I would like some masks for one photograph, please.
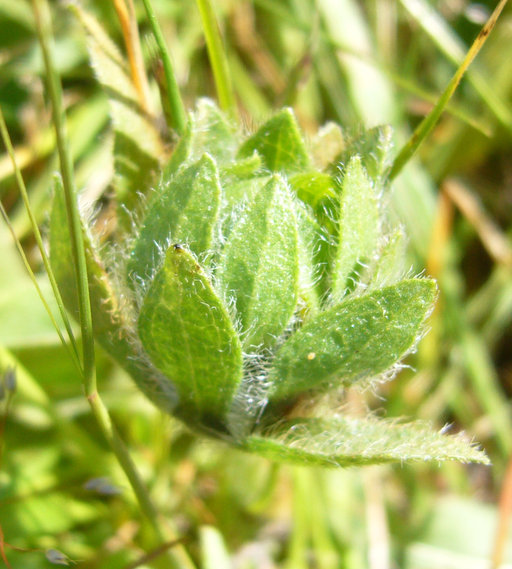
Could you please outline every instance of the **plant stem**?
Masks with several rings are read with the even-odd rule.
[[[53,121],[55,129],[57,148],[59,156],[69,227],[70,238],[75,268],[78,291],[79,316],[82,338],[83,376],[86,392],[92,392],[96,390],[95,358],[91,311],[88,287],[88,279],[84,244],[74,185],[73,166],[70,152],[67,146],[67,137],[61,85],[53,64],[50,50],[51,34],[51,26],[49,8],[45,0],[32,0],[36,23],[36,27],[43,55],[46,72],[47,86],[53,109]]]
[[[160,525],[158,512],[151,499],[139,475],[135,465],[124,443],[112,422],[108,411],[97,392],[88,393],[87,397],[93,413],[117,459],[129,481],[141,509],[148,520],[160,544],[177,539],[171,534],[170,530],[164,531]],[[170,567],[178,569],[195,569],[195,566],[182,545],[177,544],[173,550],[166,551],[171,564]]]
[[[203,26],[209,57],[213,72],[220,105],[222,109],[228,113],[234,118],[237,113],[236,101],[233,90],[226,56],[218,24],[213,9],[212,4],[210,0],[197,0],[197,4],[199,9]]]
[[[494,27],[500,14],[508,0],[501,0],[483,27],[468,51],[465,57],[443,93],[432,110],[423,120],[416,129],[406,144],[404,145],[395,159],[388,176],[389,180],[393,180],[400,172],[415,153],[420,145],[433,129],[458,86],[464,74],[484,44],[491,31]]]
[[[186,122],[186,113],[177,82],[172,62],[166,43],[152,7],[150,0],[142,0],[156,41],[159,49],[164,71],[166,86],[171,112],[173,122],[169,126],[174,129],[180,135],[184,133]]]
[[[137,25],[133,0],[113,0],[113,2],[121,27],[128,57],[132,79],[136,90],[138,94],[141,107],[149,114],[151,106],[150,101],[149,87],[144,65],[140,44],[140,40]]]
[[[18,188],[22,197],[23,202],[28,215],[35,239],[57,303],[61,317],[67,332],[69,340],[69,344],[65,342],[62,332],[57,324],[37,282],[34,274],[19,241],[16,236],[5,211],[2,205],[2,214],[12,234],[14,240],[27,270],[63,344],[69,348],[72,359],[78,369],[82,372],[81,365],[76,342],[58,287],[48,256],[44,247],[42,237],[36,220],[29,201],[28,194],[21,172],[18,166],[14,150],[7,128],[1,107],[0,108],[0,130],[3,141],[11,160]]]
[[[94,343],[86,261],[81,221],[78,210],[73,180],[73,168],[66,142],[65,120],[62,102],[62,88],[51,57],[50,45],[52,36],[49,9],[47,0],[32,0],[36,21],[36,27],[43,54],[50,98],[53,108],[53,116],[69,224],[69,229],[78,285],[79,313],[83,346],[83,380],[85,393],[97,422],[124,472],[143,512],[148,519],[159,541],[167,541],[165,534],[159,524],[157,511],[122,440],[115,429],[108,412],[99,395],[96,384]],[[183,548],[168,551],[172,567],[187,568],[194,567]]]
[[[71,327],[68,331],[69,338],[72,342],[72,347],[66,340],[43,293],[21,244],[17,236],[2,202],[0,202],[0,215],[4,220],[12,236],[15,245],[21,257],[23,263],[41,301],[57,333],[62,344],[69,354],[79,373],[82,374],[82,367],[76,345],[73,338]],[[60,296],[58,288],[52,291]],[[61,305],[62,301],[59,297],[59,308]],[[63,304],[61,309],[64,309]]]

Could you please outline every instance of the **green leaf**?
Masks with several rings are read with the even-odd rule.
[[[205,155],[193,165],[182,169],[174,176],[169,179],[163,178],[154,200],[151,202],[130,257],[128,265],[128,274],[130,282],[140,278],[144,280],[150,277],[159,260],[171,241],[175,244],[185,244],[196,256],[211,248],[214,227],[217,220],[220,205],[221,191],[216,164],[209,155]]]
[[[334,163],[335,160],[339,158],[346,146],[345,138],[341,127],[337,124],[332,122],[328,122],[319,129],[317,134],[313,138],[311,142],[311,154],[315,165],[319,170],[324,170]]]
[[[264,166],[273,172],[280,172],[288,174],[292,174],[305,169],[309,166],[309,157],[292,109],[285,108],[261,126],[259,130],[244,142],[239,151],[239,156],[244,157],[252,155],[255,151],[261,156]]]
[[[316,284],[320,276],[318,268],[315,264],[315,257],[314,253],[317,248],[319,240],[321,239],[322,231],[320,226],[309,212],[307,207],[301,202],[296,202],[296,215],[298,231],[298,254],[299,274],[298,278],[299,296],[306,305],[306,311],[313,314],[319,311],[320,307],[320,299]]]
[[[169,412],[173,409],[176,401],[175,389],[168,379],[162,377],[142,358],[132,337],[133,333],[127,307],[121,305],[110,280],[109,276],[89,234],[84,230],[84,243],[88,275],[94,337],[110,356],[114,359],[129,373],[140,388],[151,400],[163,410]],[[75,272],[69,237],[65,202],[60,178],[56,178],[56,188],[50,220],[50,261],[65,305],[75,319],[78,320],[78,302]]]
[[[285,342],[277,353],[272,367],[269,372],[268,381],[272,384],[271,399],[278,399],[333,383],[353,383],[378,376],[386,371],[403,357],[414,346],[422,324],[432,307],[436,294],[435,281],[423,279],[410,279],[359,297],[348,299],[318,315],[302,327]]]
[[[242,351],[237,335],[225,308],[213,290],[210,282],[192,255],[185,249],[179,246],[170,246],[167,252],[164,265],[155,277],[143,302],[138,323],[140,337],[143,345],[156,367],[176,384],[179,396],[179,414],[193,423],[202,422],[218,429],[229,407],[235,391],[242,377]]]
[[[183,164],[197,161],[203,154],[208,153],[214,158],[219,165],[232,161],[235,155],[237,142],[234,128],[212,100],[204,98],[197,102],[196,110],[189,114],[188,124],[184,134],[178,143],[169,162],[164,169],[164,177],[169,177]]]
[[[246,158],[244,158],[227,163],[220,168],[220,176],[222,180],[227,182],[246,181],[254,177],[258,176],[258,170],[260,170],[262,165],[261,157],[256,152],[254,154]]]
[[[244,443],[245,449],[279,462],[287,462],[303,465],[314,465],[335,467],[364,465],[400,461],[430,461],[453,460],[490,464],[486,455],[459,436],[448,436],[434,432],[422,424],[405,424],[368,418],[362,419],[338,416],[330,420],[314,419],[302,419],[283,422],[262,433],[249,436]]]
[[[119,207],[125,205],[130,211],[137,202],[139,192],[146,191],[154,179],[164,152],[163,145],[156,127],[154,117],[142,109],[125,60],[98,22],[74,3],[71,7],[78,17],[84,28],[87,36],[87,43],[93,68],[98,79],[109,98],[115,135],[114,148],[115,184]]]
[[[392,127],[388,125],[373,127],[365,131],[358,137],[351,140],[349,144],[342,154],[341,163],[347,163],[349,159],[356,155],[360,156],[362,164],[371,180],[380,185],[392,163],[392,158],[391,153],[393,149],[393,131]]]
[[[244,180],[233,181],[227,184],[223,184],[223,196],[221,213],[219,217],[221,221],[220,226],[220,234],[223,236],[224,240],[228,240],[232,230],[240,220],[249,204],[253,202],[255,197],[270,180],[270,176],[257,176]]]
[[[402,229],[398,229],[389,235],[386,240],[382,243],[376,256],[376,261],[370,266],[368,271],[369,275],[367,279],[363,277],[363,281],[368,282],[368,288],[373,289],[391,285],[399,281],[404,276],[405,270],[406,239]]]
[[[242,325],[245,347],[271,344],[281,334],[293,315],[297,303],[298,271],[297,230],[292,199],[284,182],[279,176],[274,176],[259,192],[241,215],[239,221],[230,234],[222,255],[218,272],[221,290],[226,298],[234,297],[237,314]]]
[[[68,229],[68,223],[61,178],[55,176],[55,184],[53,205],[50,220],[50,261],[65,305],[75,319],[79,317],[76,279],[73,259]],[[110,343],[110,338],[118,334],[118,325],[113,321],[119,317],[117,304],[115,295],[110,283],[104,266],[93,244],[91,237],[83,228],[84,241],[94,333],[100,343]]]
[[[333,179],[329,174],[314,171],[310,172],[300,173],[293,176],[289,180],[291,185],[301,200],[315,208],[321,201],[327,198],[334,198],[337,196],[336,185]]]
[[[375,252],[380,234],[380,223],[378,198],[374,184],[368,177],[361,163],[360,157],[356,156],[351,159],[347,166],[343,176],[340,209],[339,234],[339,243],[332,276],[332,289],[334,298],[338,299],[343,297],[351,283],[349,279],[357,268],[357,264],[366,264],[371,260]]]

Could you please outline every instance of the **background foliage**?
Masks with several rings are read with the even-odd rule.
[[[188,538],[187,547],[200,567],[228,567],[227,555],[237,567],[404,568],[485,566],[501,541],[497,505],[501,489],[507,487],[506,468],[512,442],[509,401],[512,373],[511,350],[512,283],[511,213],[512,64],[508,55],[512,31],[512,13],[508,8],[435,131],[395,182],[394,208],[409,233],[409,262],[416,273],[424,268],[439,281],[441,296],[430,322],[431,330],[397,380],[364,397],[376,413],[426,419],[441,429],[447,422],[482,443],[493,463],[493,468],[453,464],[338,470],[279,468],[264,460],[229,450],[216,443],[200,442],[144,400],[128,378],[101,353],[97,359],[101,392],[163,516]],[[229,66],[243,121],[252,129],[281,105],[292,105],[306,134],[332,119],[354,134],[364,126],[392,124],[398,148],[444,88],[492,5],[445,1],[433,5],[420,0],[354,2],[348,1],[226,1],[214,3],[224,33]],[[45,551],[54,547],[86,567],[125,568],[151,547],[147,528],[120,471],[90,415],[73,363],[58,339],[23,268],[5,225],[0,225],[0,367],[17,366],[18,387],[13,399],[3,399],[0,484],[0,526],[7,545],[2,548],[12,568],[45,567]],[[29,2],[0,1],[0,101],[39,222],[47,224],[53,174],[57,167],[52,129],[42,85],[42,66]],[[70,9],[54,3],[55,58],[63,78],[71,147],[84,203],[109,195],[112,189],[111,134],[108,105],[89,65],[83,29]],[[154,1],[154,6],[173,57],[186,106],[191,109],[197,96],[216,96],[196,3]],[[51,298],[26,214],[15,187],[8,156],[0,156],[0,196],[47,297]],[[124,51],[119,23],[112,2],[83,2]],[[158,72],[154,45],[142,6],[136,4],[147,67]],[[151,96],[156,99],[156,84],[150,83]]]

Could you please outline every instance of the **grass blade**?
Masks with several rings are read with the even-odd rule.
[[[210,0],[197,0],[197,4],[200,12],[202,22],[210,60],[214,76],[218,96],[221,108],[232,116],[236,116],[237,108],[227,61],[226,55],[216,17]]]
[[[82,335],[83,361],[83,375],[87,395],[96,392],[95,357],[92,318],[89,295],[86,261],[83,238],[74,185],[72,160],[68,149],[66,127],[62,97],[62,88],[51,57],[50,46],[52,36],[49,7],[44,0],[32,0],[37,32],[43,55],[46,72],[48,90],[53,109],[53,119],[56,135],[57,148],[59,156],[69,227],[69,234],[72,246],[73,254],[78,286],[80,324]]]
[[[436,104],[432,110],[418,126],[409,140],[402,148],[395,160],[389,173],[389,180],[393,180],[400,172],[415,153],[420,145],[431,132],[458,86],[464,74],[484,44],[486,40],[496,23],[498,18],[506,4],[508,0],[501,0],[483,27],[445,90],[439,98]]]
[[[173,121],[168,127],[174,128],[179,135],[183,134],[186,124],[186,114],[183,102],[181,97],[172,62],[166,43],[152,7],[150,0],[143,0],[144,7],[154,36],[157,43],[163,65],[167,92],[170,105],[171,114]]]
[[[34,236],[43,261],[44,266],[49,278],[53,293],[59,308],[59,312],[67,332],[71,346],[71,357],[80,370],[82,370],[75,338],[61,297],[55,277],[43,244],[42,237],[28,198],[28,193],[20,170],[17,163],[13,146],[9,135],[1,108],[0,109],[0,130],[6,148],[10,157],[14,171],[17,184],[19,190],[32,226]],[[8,226],[25,265],[41,299],[63,344],[68,346],[63,337],[59,327],[55,320],[47,303],[43,296],[23,250],[9,221],[7,214],[2,205],[2,214]]]

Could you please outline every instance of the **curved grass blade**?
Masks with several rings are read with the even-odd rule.
[[[338,416],[332,419],[301,419],[283,422],[261,434],[254,434],[244,441],[243,448],[278,462],[287,462],[300,465],[338,467],[409,461],[434,461],[452,460],[490,464],[487,456],[460,436],[449,436],[434,432],[423,424],[405,424],[368,418],[363,419]]]
[[[143,2],[150,25],[158,47],[161,60],[164,68],[165,84],[165,91],[168,96],[171,122],[167,127],[174,128],[179,135],[184,133],[186,122],[186,114],[174,71],[171,58],[163,35],[150,0],[143,0]]]
[[[424,0],[400,0],[402,5],[414,19],[417,23],[444,55],[455,65],[460,65],[468,48],[440,13],[436,11],[436,7]],[[512,112],[507,102],[502,98],[489,80],[477,69],[469,69],[467,75],[467,79],[479,95],[490,111],[502,125],[512,132]]]
[[[233,117],[236,116],[237,108],[227,61],[225,49],[223,45],[219,27],[216,19],[211,0],[197,0],[197,4],[201,17],[210,61],[212,68],[219,100],[222,109]]]
[[[11,160],[15,175],[17,185],[22,198],[43,263],[49,279],[56,302],[70,342],[69,348],[70,354],[78,369],[81,369],[81,365],[76,342],[75,337],[65,310],[51,265],[43,243],[42,237],[29,200],[27,190],[21,172],[19,168],[1,108],[0,109],[0,132],[6,148]],[[0,204],[2,215],[12,235],[20,254],[39,295],[49,315],[63,345],[68,346],[64,338],[42,293],[22,247],[9,221],[9,219],[2,204]]]
[[[68,228],[68,236],[76,278],[76,288],[78,296],[79,320],[82,336],[82,362],[84,387],[87,395],[96,391],[95,353],[90,300],[89,294],[85,251],[77,201],[72,158],[68,148],[66,121],[63,103],[62,86],[54,65],[51,48],[52,40],[52,29],[50,12],[48,3],[43,0],[33,0],[32,5],[34,10],[37,33],[42,52],[46,74],[48,91],[52,104],[56,141],[62,177],[62,196],[65,202],[66,220],[63,226]]]
[[[423,322],[430,311],[436,296],[436,286],[434,281],[425,279],[410,279],[357,298],[350,298],[323,312],[307,323],[287,340],[278,351],[267,379],[272,386],[269,398],[276,400],[333,383],[339,384],[360,382],[383,374],[401,359],[414,346]]]
[[[139,318],[138,327],[142,344],[156,367],[176,384],[180,400],[177,412],[190,423],[202,423],[220,429],[236,389],[242,377],[242,351],[236,332],[225,308],[213,290],[210,282],[192,255],[180,246],[171,246],[168,250],[163,267],[157,274],[146,295]]]
[[[393,180],[407,163],[415,153],[422,142],[427,137],[434,127],[458,86],[464,74],[484,44],[487,38],[494,27],[500,14],[508,0],[501,0],[498,4],[486,23],[483,27],[468,51],[465,57],[432,110],[418,126],[406,144],[404,145],[395,159],[388,175],[388,180]]]

